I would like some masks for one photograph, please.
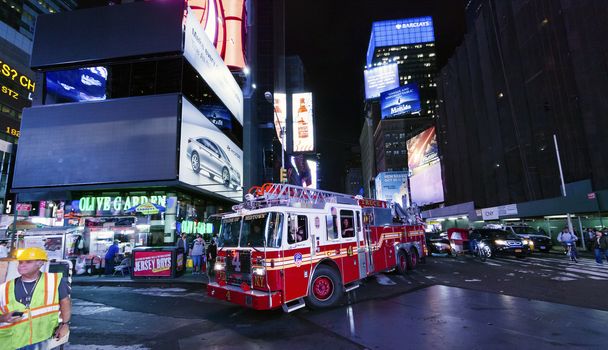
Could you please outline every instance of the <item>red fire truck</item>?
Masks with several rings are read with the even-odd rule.
[[[223,216],[218,239],[218,252],[215,265],[216,281],[208,284],[207,291],[209,296],[259,310],[267,310],[282,307],[285,312],[290,312],[306,306],[320,308],[335,305],[344,293],[359,287],[362,279],[378,273],[395,269],[404,274],[415,267],[427,254],[423,226],[419,224],[409,225],[401,222],[398,212],[385,201],[365,199],[342,194],[282,184],[267,184],[261,187],[253,187],[245,197],[245,202],[233,207],[234,212]]]

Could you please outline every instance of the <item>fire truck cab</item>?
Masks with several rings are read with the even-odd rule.
[[[234,212],[223,216],[218,239],[218,252],[215,265],[216,281],[208,284],[207,291],[212,297],[260,310],[266,310],[282,307],[284,311],[291,312],[307,305],[314,308],[329,307],[339,302],[344,293],[359,287],[361,280],[376,273],[396,269],[401,273],[414,268],[427,253],[422,225],[406,225],[396,221],[387,202],[363,199],[336,193],[280,184],[268,184],[247,195],[244,203],[233,207]]]

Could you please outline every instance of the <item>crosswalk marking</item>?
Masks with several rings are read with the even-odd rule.
[[[496,258],[491,265],[520,267],[514,272],[531,275],[536,274],[543,277],[549,277],[554,280],[567,281],[582,279],[603,280],[608,280],[608,268],[605,266],[598,266],[593,259],[580,258],[577,263],[571,261],[564,257],[531,256],[525,259]],[[530,268],[535,267],[542,268],[538,271],[527,270],[524,268]]]

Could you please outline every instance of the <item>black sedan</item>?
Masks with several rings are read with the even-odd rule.
[[[515,256],[518,258],[525,258],[530,252],[529,242],[510,232],[498,229],[474,229],[470,236],[472,251],[483,260],[488,257],[502,256],[507,255]]]

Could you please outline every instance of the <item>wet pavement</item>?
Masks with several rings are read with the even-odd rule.
[[[278,311],[258,312],[208,298],[203,283],[117,283],[75,285],[73,290],[74,310],[72,333],[67,349],[189,349],[355,349],[404,349],[408,348],[491,349],[549,349],[558,347],[571,349],[605,349],[608,342],[608,300],[605,296],[608,268],[595,266],[592,260],[584,259],[577,265],[558,255],[536,255],[524,260],[507,258],[491,259],[484,263],[471,257],[448,258],[434,257],[406,276],[389,273],[366,279],[363,286],[350,293],[339,307],[319,311],[304,309],[288,314]]]
[[[551,303],[439,285],[435,285],[386,300],[376,300],[319,313],[308,314],[304,317],[318,325],[370,349],[395,349],[404,348],[404,340],[408,348],[491,349],[546,349],[555,348],[606,349],[608,338],[608,312]]]

